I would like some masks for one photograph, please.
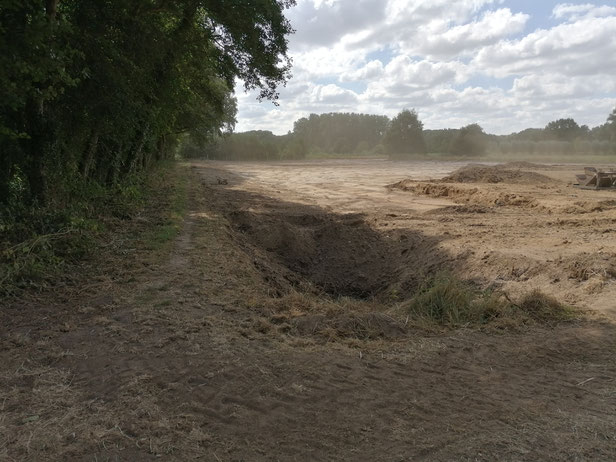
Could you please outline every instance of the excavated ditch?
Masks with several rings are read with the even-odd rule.
[[[294,205],[289,211],[289,207],[258,213],[247,211],[234,211],[227,214],[231,227],[240,238],[262,258],[258,268],[272,280],[279,279],[281,272],[285,279],[294,283],[305,279],[329,295],[366,299],[383,295],[389,298],[413,292],[424,276],[438,268],[444,259],[434,248],[434,242],[419,234],[402,230],[393,230],[386,234],[377,231],[368,225],[361,214],[343,215],[327,214],[305,206]]]

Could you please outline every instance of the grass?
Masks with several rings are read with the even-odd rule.
[[[108,251],[110,235],[140,215],[147,206],[161,208],[164,219],[161,223],[148,224],[143,238],[151,248],[160,248],[174,239],[180,228],[187,204],[187,178],[171,165],[164,165],[151,172],[149,176],[136,178],[110,189],[89,185],[77,189],[73,201],[65,204],[51,203],[45,207],[20,207],[19,203],[11,209],[0,210],[0,296],[17,296],[24,290],[43,290],[66,274],[69,267],[84,261],[102,251]],[[156,204],[149,202],[156,196]],[[158,201],[167,198],[167,203]]]
[[[146,246],[154,250],[161,249],[174,240],[181,230],[182,222],[187,210],[188,194],[188,177],[179,173],[178,171],[174,171],[167,181],[171,182],[169,201],[167,205],[167,210],[164,216],[163,222],[151,229],[145,234],[144,239]]]
[[[265,297],[249,304],[261,313],[256,331],[270,335],[276,331],[284,335],[319,338],[326,341],[393,339],[404,337],[410,328],[431,329],[483,328],[512,329],[530,325],[548,325],[575,319],[580,313],[537,290],[529,292],[519,300],[513,301],[503,292],[482,290],[472,283],[458,278],[444,271],[429,279],[410,299],[389,307],[374,301],[364,301],[343,297],[338,299],[295,291],[278,298]]]
[[[546,295],[537,289],[535,289],[523,297],[515,306],[520,312],[537,322],[544,323],[569,320],[574,318],[578,315],[573,308],[561,304],[554,298]]]
[[[403,311],[417,321],[449,327],[478,326],[492,324],[503,327],[537,323],[550,323],[569,320],[575,317],[576,313],[572,308],[562,305],[555,299],[544,294],[538,290],[534,290],[527,294],[519,302],[513,302],[502,292],[481,290],[471,283],[457,278],[448,273],[440,273],[431,279],[408,301],[400,305]]]

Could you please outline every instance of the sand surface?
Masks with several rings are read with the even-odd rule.
[[[450,265],[463,275],[487,285],[497,285],[515,294],[533,288],[538,288],[566,303],[616,316],[616,191],[583,190],[573,187],[575,175],[583,169],[577,165],[545,165],[521,164],[527,168],[511,167],[513,171],[533,173],[530,180],[522,184],[498,183],[464,183],[429,181],[441,179],[467,164],[460,162],[392,162],[384,160],[337,160],[287,163],[209,163],[214,167],[234,175],[239,179],[233,187],[283,201],[314,206],[333,213],[346,214],[358,213],[378,232],[387,233],[393,230],[410,230],[438,242],[434,251],[450,255]],[[536,177],[548,177],[544,182]]]

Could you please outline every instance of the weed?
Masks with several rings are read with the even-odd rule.
[[[408,302],[403,304],[405,309],[412,317],[450,326],[458,326],[471,323],[476,324],[482,324],[501,316],[506,307],[506,303],[501,296],[491,292],[480,291],[470,283],[459,279],[448,273],[440,273],[423,285],[415,296]]]
[[[66,270],[67,266],[82,260],[108,244],[103,242],[109,225],[117,225],[119,220],[128,220],[139,214],[154,191],[163,187],[172,191],[170,203],[161,206],[165,211],[169,210],[169,218],[162,225],[150,227],[147,238],[157,248],[176,237],[179,227],[178,222],[185,212],[187,179],[175,174],[168,175],[171,170],[168,165],[151,172],[149,177],[142,175],[133,177],[109,189],[96,183],[71,184],[71,192],[65,199],[52,201],[44,206],[27,205],[17,193],[19,189],[17,185],[11,200],[0,208],[0,295],[17,295],[21,289],[45,287],[47,283]],[[163,182],[174,183],[169,187]]]
[[[562,321],[574,318],[577,314],[574,310],[561,304],[555,299],[535,290],[523,297],[519,303],[513,303],[503,293],[481,290],[473,284],[455,277],[448,273],[441,273],[428,280],[412,298],[401,306],[406,313],[416,320],[451,327],[455,327],[493,323],[501,327],[510,327],[532,323],[546,323]]]

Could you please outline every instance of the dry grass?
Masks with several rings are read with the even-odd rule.
[[[563,305],[555,299],[544,294],[536,289],[526,295],[518,302],[512,301],[505,293],[481,290],[471,283],[455,277],[448,273],[440,273],[426,283],[413,298],[399,305],[403,312],[407,313],[414,321],[450,327],[460,327],[479,326],[491,324],[503,328],[514,327],[534,323],[550,323],[569,320],[579,315],[571,308]]]
[[[354,340],[371,340],[387,338],[398,338],[404,335],[407,327],[404,322],[391,316],[384,312],[385,307],[378,304],[346,297],[334,298],[294,291],[280,298],[263,298],[258,304],[258,309],[264,315],[255,322],[254,327],[257,331],[270,334],[276,332],[286,335],[295,336],[308,336],[327,341]]]
[[[336,341],[356,340],[365,341],[403,338],[413,329],[431,330],[445,328],[449,329],[493,327],[499,329],[515,329],[527,325],[555,323],[574,319],[579,313],[537,290],[530,292],[519,301],[512,301],[505,293],[480,290],[477,286],[447,273],[442,273],[427,281],[412,298],[392,306],[345,297],[337,299],[304,292],[292,291],[287,295],[277,298],[263,297],[252,301],[258,315],[249,327],[251,331],[270,336],[278,334],[284,337],[309,337],[329,342]]]
[[[516,305],[517,309],[533,320],[540,323],[548,323],[569,320],[574,318],[579,315],[573,308],[563,305],[554,298],[547,295],[536,289],[523,297]]]

